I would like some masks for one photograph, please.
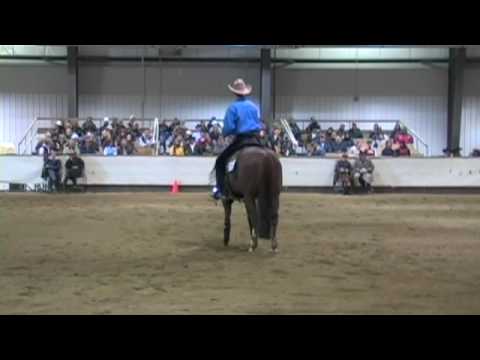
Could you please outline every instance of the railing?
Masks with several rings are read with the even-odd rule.
[[[413,129],[411,129],[402,122],[400,122],[401,126],[407,128],[409,134],[413,136],[415,141],[414,144],[417,150],[419,149],[419,145],[422,145],[424,149],[424,156],[430,157],[428,156],[432,155],[430,153],[430,149],[428,145],[424,140],[424,139],[417,134]]]

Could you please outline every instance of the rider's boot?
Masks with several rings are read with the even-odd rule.
[[[216,187],[214,187],[213,190],[212,195],[211,195],[213,199],[217,201],[223,198],[223,195],[221,191]]]

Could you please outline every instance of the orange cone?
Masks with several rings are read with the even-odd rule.
[[[179,193],[180,191],[180,182],[176,180],[175,180],[172,186],[171,193],[174,194]]]

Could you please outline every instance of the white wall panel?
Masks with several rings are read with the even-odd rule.
[[[57,66],[53,65],[47,66],[40,65],[36,66],[20,66],[0,66],[0,142],[10,142],[16,145],[32,121],[39,116],[66,116],[67,112],[66,79],[66,70],[64,66]]]
[[[313,116],[320,120],[344,120],[348,121],[361,120],[401,120],[419,134],[430,146],[432,155],[441,155],[446,142],[447,96],[447,73],[440,70],[369,70],[356,72],[349,70],[310,71],[306,70],[281,70],[277,72],[276,91],[277,95],[276,106],[276,116],[292,116],[298,119],[308,119]],[[359,98],[358,102],[354,102],[355,88],[355,76],[359,76],[357,86]]]
[[[146,71],[146,96],[144,116],[149,117],[172,118],[177,117],[181,119],[209,118],[213,116],[223,118],[227,105],[232,101],[232,97],[228,91],[226,85],[238,77],[243,77],[253,85],[255,89],[254,100],[258,101],[259,83],[259,69],[254,65],[192,64],[184,64],[178,65],[164,64],[159,66],[147,66]],[[139,118],[142,114],[142,103],[144,91],[143,81],[144,77],[143,68],[138,65],[124,65],[96,66],[91,65],[80,68],[80,116],[113,116],[121,118],[134,114]]]
[[[184,185],[205,186],[209,184],[209,173],[214,164],[215,157],[119,157],[85,156],[86,183],[93,185],[157,185],[170,186],[174,180],[179,180]],[[439,158],[434,159],[400,158],[393,161],[386,159],[374,159],[375,170],[374,175],[374,186],[383,187],[480,187],[480,159],[461,159]],[[289,187],[295,186],[302,187],[331,187],[336,159],[314,158],[282,158],[283,178],[283,185]],[[0,183],[12,183],[16,182],[29,184],[42,183],[40,177],[43,159],[39,156],[0,156]],[[65,157],[61,161],[65,164]]]
[[[446,143],[447,91],[447,72],[440,70],[364,70],[358,72],[358,90],[360,101],[354,102],[355,70],[278,70],[276,80],[276,115],[292,115],[297,118],[308,118],[315,115],[318,119],[347,120],[402,120],[423,137],[431,147],[433,155],[440,155]],[[255,86],[254,100],[258,101],[260,79],[258,65],[252,64],[164,64],[160,66],[148,66],[146,72],[146,87],[145,116],[165,118],[222,118],[226,108],[232,98],[225,85],[237,77],[244,77]],[[16,142],[35,116],[67,116],[66,73],[64,66],[0,66],[0,141]],[[79,105],[80,116],[102,117],[106,116],[127,117],[131,114],[141,117],[143,94],[143,68],[139,65],[113,65],[83,65],[80,70],[79,88],[80,92]],[[466,98],[462,136],[462,143],[465,150],[480,145],[478,117],[480,113],[480,72],[469,71],[466,80]]]
[[[468,155],[476,148],[480,148],[480,70],[474,69],[476,70],[469,70],[465,71],[464,90],[464,98],[462,108],[462,116],[461,137],[460,146],[463,150],[462,155]]]

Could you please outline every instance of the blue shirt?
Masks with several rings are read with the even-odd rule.
[[[104,150],[104,155],[107,156],[117,156],[117,148],[114,146],[107,146]]]
[[[258,107],[251,101],[243,97],[242,97],[230,105],[226,113],[224,121],[223,135],[225,136],[243,134],[253,132],[260,131],[262,127],[260,119],[260,113]]]

